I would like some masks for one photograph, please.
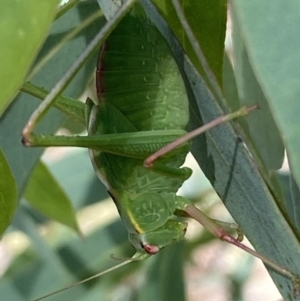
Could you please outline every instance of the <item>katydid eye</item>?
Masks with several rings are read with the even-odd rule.
[[[146,244],[147,245],[143,245],[143,248],[146,252],[147,253],[150,255],[153,255],[159,252],[160,250],[160,248],[158,246]]]

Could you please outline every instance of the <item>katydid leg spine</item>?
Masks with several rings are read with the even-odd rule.
[[[171,147],[164,156],[159,159],[155,157],[144,163],[145,157],[161,148],[183,134],[188,120],[187,96],[183,82],[174,60],[166,43],[154,27],[137,7],[131,15],[127,16],[110,36],[101,51],[97,72],[97,83],[99,103],[87,102],[86,123],[89,134],[88,138],[78,137],[53,137],[28,135],[28,131],[24,131],[24,139],[32,146],[60,145],[65,146],[80,146],[89,148],[96,173],[100,174],[117,206],[121,217],[129,233],[129,240],[136,249],[135,258],[144,259],[154,254],[172,242],[181,240],[185,233],[187,224],[177,220],[174,216],[189,216],[204,225],[209,231],[222,240],[233,244],[259,258],[278,272],[292,279],[296,288],[299,280],[290,272],[240,243],[240,238],[236,239],[184,198],[176,196],[177,190],[190,175],[189,169],[180,168],[189,149],[189,144],[185,141],[175,149]],[[255,107],[236,112],[218,121],[222,123],[245,114]],[[134,42],[125,39],[129,33],[136,35]],[[158,142],[160,135],[165,138],[171,136],[163,142]],[[172,74],[171,82],[167,82],[169,74]],[[121,81],[125,80],[116,89],[116,84]],[[134,135],[140,143],[133,142]],[[115,145],[118,137],[123,140]],[[133,74],[132,66],[136,66]],[[143,39],[146,35],[148,40]],[[134,99],[133,94],[137,95]]]

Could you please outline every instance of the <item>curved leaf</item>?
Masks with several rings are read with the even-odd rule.
[[[2,0],[0,4],[0,34],[1,45],[0,50],[0,65],[1,63],[0,76],[1,87],[0,94],[0,116],[18,91],[23,81],[26,74],[47,34],[55,15],[60,0],[49,1],[31,0],[24,1],[12,0]]]
[[[185,295],[183,279],[183,253],[184,243],[180,242],[175,245],[171,246],[165,250],[161,253],[149,259],[149,261],[151,260],[149,268],[147,274],[144,286],[140,291],[139,301],[143,301],[162,300],[160,301],[178,300],[182,301],[186,300]]]
[[[285,172],[280,172],[275,172],[275,176],[280,187],[284,195],[284,205],[288,214],[289,218],[289,220],[294,226],[296,230],[297,228],[298,233],[300,233],[300,192],[292,176],[292,174]]]
[[[37,210],[44,215],[50,219],[54,220],[63,224],[73,229],[78,232],[80,232],[77,222],[76,217],[76,213],[73,207],[71,202],[68,197],[59,184],[49,171],[45,164],[40,161],[35,168],[32,174],[28,183],[25,191],[24,196],[29,203]]]
[[[29,149],[24,147],[21,142],[21,132],[33,110],[37,107],[38,103],[33,97],[24,93],[20,93],[9,108],[5,112],[0,120],[0,145],[6,157],[17,183],[19,194],[22,195],[30,175],[42,152],[42,148]],[[31,81],[49,90],[57,82],[79,55],[102,25],[104,20],[98,19],[98,21],[85,28],[85,30],[67,43],[40,71]],[[92,14],[98,9],[97,3],[88,1],[81,4],[73,8],[64,15],[55,21],[50,34],[38,56],[41,57],[56,45],[71,30]],[[74,98],[79,97],[84,90],[94,71],[96,56],[90,60],[75,78],[66,90],[66,94]],[[66,118],[61,115],[55,108],[46,117],[38,127],[38,131],[45,133],[53,133],[63,122]]]
[[[296,226],[300,234],[300,191],[295,181],[291,174],[289,178],[290,182],[290,186],[291,198],[292,202],[291,202],[293,218]]]
[[[222,86],[222,77],[223,61],[224,45],[226,25],[226,18],[227,10],[226,1],[222,0],[189,0],[187,1],[180,1],[187,20],[197,40],[200,45],[210,67],[217,79],[220,86]],[[185,51],[199,72],[203,74],[202,67],[199,62],[189,41],[185,32],[180,23],[175,11],[171,0],[154,0],[153,3],[159,8],[160,12],[165,19],[166,20],[183,47]]]
[[[99,201],[108,198],[107,189],[100,181],[96,175],[92,166],[88,152],[86,149],[76,149],[76,151],[72,152],[61,160],[53,163],[48,166],[52,174],[62,187],[72,201],[73,206],[77,209],[81,208]],[[74,187],[80,187],[80,189],[74,189]]]
[[[8,163],[1,149],[0,150],[0,175],[1,173],[0,182],[0,213],[1,211],[0,220],[0,237],[5,230],[11,222],[14,212],[17,206],[17,187],[13,176]]]
[[[284,156],[284,146],[281,137],[269,108],[268,102],[256,77],[251,66],[248,55],[247,50],[242,37],[240,24],[236,21],[235,13],[232,18],[233,26],[232,38],[233,42],[233,52],[234,68],[239,96],[240,105],[238,106],[258,104],[260,109],[254,114],[250,114],[245,121],[247,127],[245,126],[246,131],[252,142],[258,155],[262,161],[263,166],[269,171],[280,169],[282,165]]]
[[[233,8],[241,25],[241,31],[253,70],[262,88],[263,92],[267,99],[275,120],[282,135],[289,155],[290,163],[293,167],[294,178],[299,188],[300,186],[300,150],[299,135],[300,121],[299,117],[300,107],[299,99],[300,61],[299,51],[300,47],[299,31],[300,25],[300,6],[298,0],[293,0],[285,2],[278,0],[272,1],[272,5],[265,1],[254,0],[252,1],[238,1],[233,1]]]

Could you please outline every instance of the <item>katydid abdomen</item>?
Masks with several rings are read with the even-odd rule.
[[[94,105],[89,116],[89,123],[88,130],[90,135],[104,135],[118,133],[139,132],[142,142],[144,132],[160,130],[178,130],[178,136],[183,134],[189,118],[188,109],[188,100],[183,80],[169,48],[164,39],[152,23],[137,8],[127,15],[112,33],[100,50],[97,72],[97,88],[99,104]],[[138,244],[134,243],[135,247],[146,246],[156,246],[155,251],[175,240],[181,239],[187,226],[172,219],[176,205],[176,193],[178,189],[192,172],[186,168],[179,170],[184,161],[188,151],[188,145],[185,145],[157,163],[163,167],[150,169],[143,166],[144,157],[140,158],[131,158],[95,150],[90,151],[95,168],[101,179],[105,183],[117,206],[121,216],[129,232],[133,235],[142,234],[141,240]],[[163,146],[158,139],[151,144],[140,145],[140,149],[136,149],[137,154],[143,150],[150,154]],[[153,237],[153,231],[168,232],[165,236],[169,236],[163,244],[159,239],[160,246],[154,239],[146,239],[148,232]],[[159,229],[166,224],[169,228]]]

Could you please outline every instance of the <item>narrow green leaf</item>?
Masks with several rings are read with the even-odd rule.
[[[300,193],[298,188],[293,178],[291,173],[287,172],[280,172],[282,171],[274,173],[274,177],[278,183],[279,187],[284,195],[283,201],[285,202],[283,204],[286,209],[287,215],[287,219],[294,227],[294,231],[300,235]]]
[[[187,0],[183,1],[180,1],[184,11],[187,20],[197,40],[200,45],[208,63],[220,86],[222,85],[222,75],[223,61],[224,45],[226,25],[226,15],[227,9],[225,0]],[[165,19],[166,20],[191,60],[199,72],[203,74],[202,68],[194,52],[185,32],[182,27],[174,9],[171,0],[154,0],[153,3],[159,8],[160,12]]]
[[[300,23],[300,8],[299,1],[295,0],[286,1],[276,0],[272,1],[272,5],[266,1],[255,0],[251,1],[241,1],[237,0],[232,2],[233,8],[241,25],[241,33],[247,47],[247,52],[255,74],[262,88],[264,94],[268,101],[272,113],[284,140],[293,170],[295,180],[299,188],[300,185],[300,146],[299,139],[300,117],[299,119],[300,105],[299,99],[300,59],[299,53],[300,45],[299,33]]]
[[[17,187],[13,176],[8,163],[1,149],[0,150],[0,175],[1,173],[0,180],[0,213],[1,211],[0,220],[0,237],[5,230],[11,222],[12,218],[17,206]]]
[[[47,167],[40,161],[33,172],[26,189],[24,195],[27,201],[36,209],[47,217],[63,224],[73,229],[78,232],[80,232],[76,219],[76,213],[73,207],[71,202],[59,184],[52,175],[49,171]]]
[[[1,42],[0,51],[0,65],[1,63],[0,76],[1,87],[0,94],[0,116],[18,91],[23,81],[26,74],[47,34],[55,15],[56,10],[60,1],[58,0],[49,1],[31,0],[24,1],[14,0],[2,0],[0,3],[0,38]]]
[[[272,191],[278,204],[285,206],[284,204],[284,196],[278,182],[276,175],[272,170],[276,170],[281,166],[283,157],[283,145],[276,126],[268,108],[266,106],[264,97],[260,98],[258,98],[252,101],[263,103],[263,111],[260,110],[260,116],[256,116],[257,112],[254,112],[246,118],[241,118],[235,121],[240,125],[241,133],[248,147],[255,156],[257,165]],[[224,58],[223,83],[223,89],[226,101],[231,111],[237,110],[243,105],[254,105],[250,98],[248,99],[240,99],[238,94],[236,82],[236,77],[233,70],[232,65],[227,55]],[[256,88],[260,90],[260,87],[255,87],[256,79],[254,82],[249,80],[249,83],[245,80],[247,71],[244,72],[243,66],[237,66],[236,76],[244,78],[237,81],[241,84],[242,93],[247,93],[250,87]],[[236,51],[234,54],[238,56],[234,58],[239,61],[240,65],[243,64],[244,60],[239,60],[240,52]],[[251,78],[253,74],[251,67],[249,68],[249,64],[245,64],[244,69],[248,69]],[[264,138],[269,135],[273,139],[266,139]],[[251,90],[249,94],[254,94]],[[263,127],[266,123],[267,127]]]
[[[72,201],[72,203],[76,210],[85,206],[108,198],[107,189],[101,182],[96,175],[91,163],[87,149],[78,149],[75,151],[70,153],[70,155],[65,157],[61,160],[49,165],[50,171],[63,188]],[[74,189],[74,187],[80,187],[80,189]]]
[[[51,268],[58,271],[58,270],[62,269],[62,264],[58,256],[53,251],[49,246],[42,236],[40,235],[39,230],[36,223],[28,213],[28,208],[22,203],[18,208],[14,217],[12,224],[13,229],[16,229],[24,233],[30,240],[32,248],[36,251],[33,257],[38,257],[42,258],[46,261],[50,261],[52,263]]]
[[[258,104],[260,109],[254,114],[250,114],[245,120],[247,125],[244,129],[248,134],[248,136],[264,166],[268,170],[276,170],[281,168],[284,156],[284,148],[282,140],[269,108],[269,105],[262,89],[253,71],[244,42],[242,38],[241,30],[241,26],[234,13],[232,18],[233,28],[232,34],[233,48],[234,72],[235,72],[238,91],[240,104],[239,106]]]
[[[225,52],[224,56],[223,67],[223,91],[225,98],[226,102],[233,112],[234,111],[238,110],[240,107],[240,103],[237,90],[236,79],[234,73],[232,64],[229,58],[227,53]]]
[[[6,157],[17,183],[19,194],[22,195],[29,177],[43,150],[42,148],[25,148],[21,143],[21,132],[31,114],[39,103],[31,96],[21,92],[19,95],[0,118],[0,145]],[[32,82],[49,90],[54,85],[70,66],[78,57],[82,51],[102,26],[104,20],[98,20],[89,26],[75,38],[67,42],[64,46],[40,71],[32,80]],[[73,28],[78,26],[99,8],[95,1],[86,1],[80,3],[58,19],[54,23],[49,36],[39,54],[41,58],[60,42]],[[95,69],[96,59],[96,55],[80,72],[65,91],[65,95],[75,98],[79,97],[86,87],[86,85]],[[54,133],[61,125],[64,119],[58,110],[52,109],[39,126],[38,130],[43,133]]]
[[[181,242],[169,247],[164,250],[159,254],[148,260],[152,260],[152,261],[147,274],[144,286],[140,291],[139,301],[147,301],[158,300],[163,301],[176,300],[185,301],[185,293],[183,279],[183,252],[184,242]]]
[[[0,284],[1,292],[1,298],[4,300],[24,301],[25,301],[25,297],[24,299],[22,295],[18,290],[17,291],[14,285],[14,281],[10,279],[1,279],[1,286]]]
[[[290,190],[292,202],[292,212],[295,224],[300,234],[300,192],[299,188],[296,183],[292,175],[290,175]]]
[[[223,91],[225,98],[226,104],[227,102],[228,107],[232,112],[237,110],[241,108],[241,104],[239,98],[237,87],[236,79],[231,61],[230,60],[227,53],[225,51],[224,55],[223,70]],[[242,118],[236,120],[242,127],[247,134],[248,132],[248,128],[246,120]]]

